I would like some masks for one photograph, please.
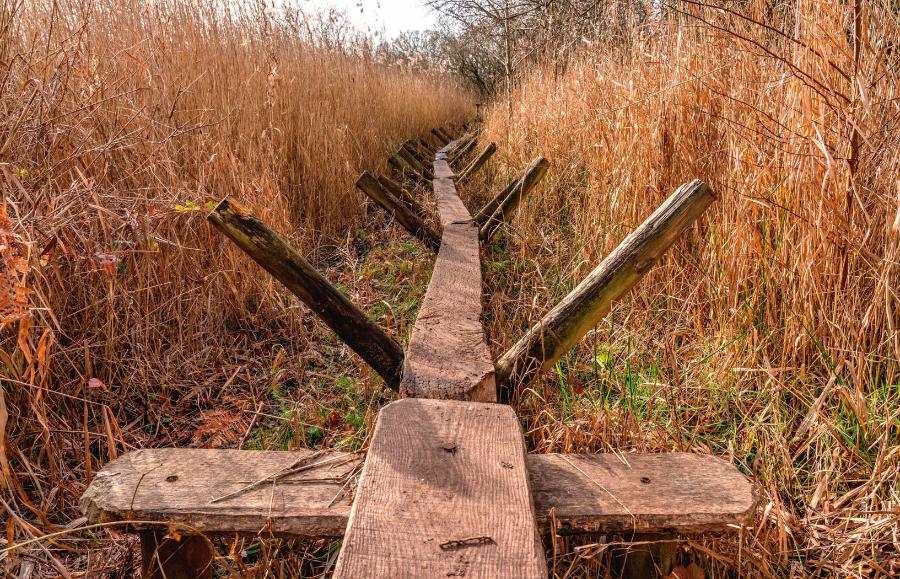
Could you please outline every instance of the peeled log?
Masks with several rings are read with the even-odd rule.
[[[383,378],[390,388],[398,390],[401,377],[404,357],[401,347],[379,326],[332,285],[298,253],[266,225],[254,217],[249,210],[236,202],[225,199],[208,216],[209,221],[298,297],[315,313],[352,349]]]
[[[529,381],[540,371],[550,368],[608,313],[614,300],[622,296],[643,277],[662,255],[691,225],[715,199],[715,195],[703,181],[695,180],[681,186],[642,224],[634,231],[571,292],[533,327],[496,362],[496,376],[498,385],[506,390]]]
[[[431,248],[436,254],[440,248],[441,244],[441,236],[436,233],[417,215],[402,202],[381,185],[379,181],[368,172],[364,172],[356,182],[356,186],[374,201],[394,217],[408,232],[418,238]]]

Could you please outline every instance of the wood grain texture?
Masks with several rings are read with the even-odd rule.
[[[211,449],[145,449],[130,452],[109,463],[97,474],[80,500],[80,508],[92,523],[133,520],[181,523],[203,533],[234,533],[254,535],[262,532],[284,537],[339,537],[343,535],[350,509],[350,499],[345,495],[330,505],[340,492],[346,475],[357,466],[361,458],[341,453],[327,453],[313,462],[323,462],[321,466],[258,485],[231,498],[215,502],[210,502],[276,473],[300,460],[308,459],[314,452],[306,450],[285,452]],[[149,528],[144,524],[135,524],[132,529]]]
[[[755,507],[755,499],[750,482],[732,465],[714,456],[686,453],[659,454],[555,454],[529,455],[528,462],[532,494],[538,519],[543,530],[549,533],[551,508],[555,510],[558,534],[602,532],[669,534],[718,533],[733,532],[752,517]]]
[[[370,198],[389,213],[411,234],[416,237],[436,253],[439,249],[441,244],[441,237],[425,223],[423,219],[386,189],[373,175],[366,171],[356,180],[356,186]]]
[[[399,345],[379,326],[332,285],[298,253],[273,231],[253,216],[249,210],[233,200],[225,199],[208,216],[208,220],[298,297],[344,341],[354,351],[383,378],[389,387],[398,389],[403,361],[403,352]]]
[[[514,411],[508,406],[470,402],[406,399],[385,406],[379,414],[334,577],[339,578],[373,577],[378,578],[439,577],[492,578],[546,578],[543,550],[536,531],[534,513],[528,487],[524,442]]]
[[[540,371],[548,369],[608,313],[613,302],[633,287],[658,260],[667,249],[684,233],[715,199],[713,192],[701,181],[695,180],[681,186],[643,223],[623,240],[577,287],[555,306],[498,360],[496,365],[498,385],[504,389],[504,395],[511,389],[526,383]]]
[[[434,187],[443,230],[441,244],[428,287],[411,334],[404,365],[400,390],[401,396],[493,402],[497,400],[493,364],[481,320],[481,272],[478,233],[467,210],[458,196],[452,179],[453,173],[446,160],[446,151],[452,143],[439,152],[434,163]]]
[[[331,504],[343,484],[339,480],[358,463],[337,464],[350,455],[331,451],[319,457],[324,466],[258,487],[227,500],[211,503],[210,499],[223,496],[312,456],[312,451],[247,451],[204,449],[145,449],[131,452],[106,465],[94,479],[79,503],[91,523],[136,520],[184,523],[204,533],[233,533],[254,535],[264,528],[279,537],[342,537],[351,511],[347,496]],[[583,455],[569,454],[527,455],[526,460],[536,519],[542,533],[552,532],[550,512],[554,508],[559,535],[596,532],[635,532],[658,535],[732,532],[753,513],[755,500],[750,482],[731,465],[712,456],[680,453],[615,456],[610,454]],[[133,531],[146,526],[135,525]]]

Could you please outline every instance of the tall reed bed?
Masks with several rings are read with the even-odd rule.
[[[309,316],[204,221],[211,203],[233,194],[313,260],[325,256],[322,246],[343,246],[364,214],[364,203],[352,185],[361,169],[381,169],[389,146],[469,115],[469,95],[441,74],[383,65],[364,40],[350,36],[339,17],[307,18],[293,5],[231,1],[133,2],[124,0],[8,1],[0,4],[0,172],[3,184],[0,223],[4,261],[0,345],[0,492],[6,540],[14,542],[54,530],[79,515],[73,504],[100,463],[141,442],[141,435],[176,444],[185,434],[166,430],[178,404],[195,411],[202,397],[246,375],[221,371],[225,363],[249,372],[255,348],[272,355],[282,345],[303,352],[311,341]]]
[[[710,5],[688,0],[668,4],[668,15],[628,34],[629,41],[611,49],[609,44],[589,46],[565,69],[545,67],[525,77],[508,106],[498,102],[486,116],[485,134],[499,143],[503,167],[487,182],[494,191],[539,153],[553,163],[545,182],[520,212],[504,246],[494,247],[489,277],[493,341],[499,353],[584,276],[681,183],[696,177],[707,181],[720,197],[692,233],[683,239],[556,372],[520,401],[521,412],[531,412],[533,444],[543,451],[695,450],[723,455],[755,479],[762,497],[759,519],[740,541],[716,544],[715,573],[738,569],[749,576],[883,576],[898,569],[900,430],[900,266],[900,109],[898,105],[898,16],[888,3],[873,1],[801,0],[789,3],[751,2]]]

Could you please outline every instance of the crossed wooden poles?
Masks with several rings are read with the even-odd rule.
[[[631,289],[669,247],[681,236],[715,199],[713,192],[699,179],[682,185],[613,251],[588,276],[491,366],[496,387],[506,392],[529,381],[542,370],[550,368],[609,312],[612,303]],[[400,346],[276,234],[235,201],[225,199],[209,216],[210,221],[303,301],[395,390],[400,389],[405,356]],[[455,152],[442,162],[443,175],[423,170],[422,157],[427,143],[408,141],[392,157],[401,174],[433,184],[444,222],[441,233],[426,223],[425,210],[408,189],[388,177],[376,177],[365,171],[356,182],[358,188],[395,218],[411,234],[437,253],[462,222],[477,229],[477,239],[487,244],[500,226],[511,221],[521,203],[545,175],[550,163],[539,156],[472,218],[457,198],[449,163],[463,161],[478,139],[469,134],[456,143]],[[479,169],[497,148],[491,142],[459,175],[470,175]],[[495,394],[465,395],[466,400],[496,400]],[[434,134],[445,143],[451,142],[446,132],[435,129]],[[476,293],[466,298],[476,303],[480,299],[480,284]],[[438,281],[444,269],[435,267]],[[457,272],[475,278],[473,271]],[[475,251],[477,265],[477,244],[466,248]]]
[[[213,552],[205,539],[195,536],[174,541],[154,526],[154,521],[187,524],[197,533],[267,533],[289,537],[340,536],[344,538],[334,577],[547,577],[540,533],[617,532],[631,539],[648,532],[655,546],[617,557],[622,577],[649,577],[671,565],[677,532],[726,532],[739,528],[751,513],[755,503],[749,483],[734,467],[714,457],[681,453],[630,456],[626,462],[612,455],[528,455],[517,417],[510,406],[497,403],[555,363],[607,314],[613,301],[627,292],[715,199],[710,189],[698,180],[681,186],[559,303],[494,362],[482,327],[480,250],[503,224],[508,224],[550,165],[540,156],[472,218],[455,189],[484,165],[497,148],[491,143],[478,154],[475,130],[454,140],[448,132],[437,128],[429,140],[408,141],[390,158],[399,180],[363,173],[356,185],[438,256],[406,351],[279,237],[238,202],[226,199],[208,216],[211,222],[303,301],[402,397],[380,409],[364,463],[346,453],[163,449],[133,451],[105,466],[82,497],[81,506],[91,522],[136,521],[132,528],[142,533],[143,568],[145,577],[210,577]],[[438,204],[439,228],[433,227],[420,202],[405,188],[407,184],[431,184]],[[351,508],[345,492],[356,472],[360,474]]]
[[[714,200],[711,190],[699,180],[684,184],[573,290],[494,363],[481,324],[480,243],[488,243],[499,227],[512,219],[520,205],[545,175],[550,164],[542,157],[535,158],[523,172],[472,217],[457,195],[451,164],[461,164],[477,145],[474,132],[452,142],[448,134],[435,130],[441,148],[436,151],[423,141],[407,141],[390,160],[400,175],[433,186],[440,214],[441,232],[428,225],[423,207],[402,184],[363,172],[356,186],[438,255],[405,355],[398,344],[328,283],[309,264],[266,227],[232,202],[224,201],[209,215],[212,222],[308,305],[394,389],[407,399],[431,399],[391,404],[380,412],[335,575],[341,577],[412,575],[410,558],[424,575],[472,571],[467,564],[454,567],[454,555],[446,550],[423,549],[417,544],[454,532],[459,541],[489,541],[500,548],[479,563],[476,574],[497,577],[543,577],[546,571],[528,489],[524,445],[514,413],[496,404],[478,410],[433,400],[455,400],[491,403],[509,396],[509,392],[552,365],[607,314],[613,301],[629,290]],[[476,475],[476,481],[463,478],[444,492],[419,482],[448,467],[435,446],[453,454],[460,444],[447,442],[446,424],[472,447],[473,457],[454,466],[456,472]],[[481,168],[497,148],[492,142],[464,168],[457,179],[464,180]],[[509,466],[510,473],[492,473],[488,489],[482,475],[498,462]],[[406,514],[396,514],[408,494],[419,498]],[[454,519],[447,510],[472,508],[472,518]],[[486,520],[504,522],[490,534],[483,533]],[[452,493],[474,494],[476,501],[466,501]],[[647,570],[632,563],[631,575],[640,575]],[[380,546],[397,542],[398,552]],[[403,473],[397,476],[397,461],[404,462]],[[430,169],[426,159],[433,154],[434,162]],[[409,529],[429,527],[424,533]],[[407,458],[401,449],[413,449]]]

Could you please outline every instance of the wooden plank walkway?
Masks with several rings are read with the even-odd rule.
[[[481,321],[481,271],[478,230],[469,213],[457,194],[453,179],[453,173],[446,159],[447,152],[455,142],[438,151],[434,164],[434,188],[443,229],[442,240],[431,278],[408,345],[400,388],[401,396],[426,398],[471,400],[483,402],[497,402],[493,363]]]
[[[481,321],[481,273],[478,230],[456,192],[446,154],[456,144],[455,140],[436,153],[433,182],[443,228],[441,246],[406,354],[399,393],[407,398],[384,407],[379,413],[334,577],[435,577],[546,578],[546,567],[530,494],[523,437],[513,409],[497,405],[494,368]]]
[[[472,402],[406,399],[385,406],[379,414],[334,577],[491,577],[539,578],[547,575],[528,484],[524,443],[514,411],[508,406]]]

